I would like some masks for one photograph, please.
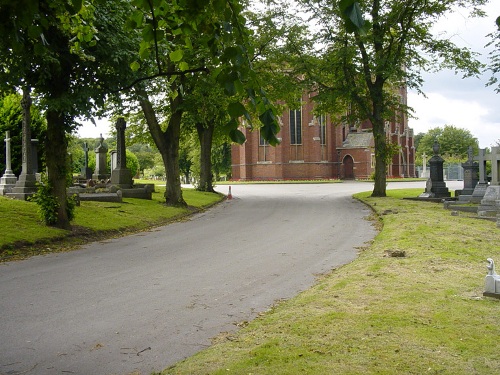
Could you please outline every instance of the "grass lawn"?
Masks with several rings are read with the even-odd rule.
[[[165,207],[164,203],[165,186],[157,185],[152,200],[132,199],[125,198],[122,203],[118,203],[83,201],[75,212],[75,219],[72,223],[73,231],[67,231],[46,226],[41,222],[38,212],[38,207],[35,203],[16,200],[0,196],[0,224],[2,231],[0,238],[0,261],[9,261],[47,252],[66,251],[77,245],[93,240],[120,235],[124,233],[143,230],[154,226],[161,225],[186,216],[195,210],[200,210],[220,201],[223,197],[218,194],[199,192],[192,189],[183,189],[183,195],[190,208]]]
[[[390,190],[388,198],[371,198],[367,192],[356,196],[374,208],[378,215],[373,225],[380,225],[381,231],[370,246],[361,250],[356,260],[320,278],[315,286],[294,298],[277,305],[237,332],[220,335],[211,347],[165,370],[164,374],[451,374],[500,374],[499,340],[500,336],[500,301],[482,296],[487,257],[491,257],[500,264],[500,232],[495,223],[461,215],[453,217],[441,204],[403,200],[403,196],[416,196],[422,189]],[[389,257],[387,252],[405,251],[405,257]]]

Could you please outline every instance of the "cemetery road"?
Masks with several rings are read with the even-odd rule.
[[[236,323],[250,320],[278,300],[291,297],[313,285],[316,276],[353,260],[358,248],[374,237],[375,231],[369,221],[362,219],[370,214],[370,210],[350,197],[353,192],[371,190],[373,184],[347,182],[339,184],[266,185],[239,185],[231,187],[233,198],[188,220],[127,237],[93,243],[73,252],[36,257],[23,261],[0,264],[0,374],[148,374],[153,370],[158,371],[210,345],[211,339],[220,333],[237,329]],[[220,186],[219,190],[227,194],[228,186]]]

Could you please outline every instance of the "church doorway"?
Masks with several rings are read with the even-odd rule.
[[[346,155],[343,160],[344,172],[344,179],[355,179],[354,172],[354,162],[353,158],[349,155]]]

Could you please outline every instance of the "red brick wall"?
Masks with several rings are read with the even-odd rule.
[[[353,159],[354,174],[356,179],[368,179],[373,173],[372,162],[373,144],[370,149],[362,148],[345,149],[341,146],[350,128],[342,125],[334,126],[329,116],[327,117],[326,140],[326,145],[322,146],[320,140],[320,126],[313,114],[313,103],[308,94],[304,94],[302,98],[303,104],[301,108],[302,132],[302,145],[290,145],[290,126],[289,109],[285,110],[281,118],[282,126],[277,138],[281,138],[281,143],[278,147],[264,146],[259,146],[260,134],[258,130],[251,131],[246,128],[241,128],[247,139],[244,145],[232,145],[232,175],[234,180],[274,180],[297,179],[332,179],[345,177],[344,166],[337,161],[342,160],[348,155]],[[395,156],[392,164],[389,168],[389,175],[411,177],[415,176],[413,137],[413,132],[408,128],[406,116],[397,116],[387,123],[386,136],[401,144],[405,157],[400,154]],[[370,121],[365,121],[361,124],[360,129],[371,129]],[[406,92],[403,88],[400,93],[403,100],[406,104]],[[403,169],[404,159],[406,163]]]

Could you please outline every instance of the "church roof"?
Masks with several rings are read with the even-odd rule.
[[[373,134],[370,132],[362,132],[360,133],[349,133],[346,139],[343,143],[342,148],[368,148],[372,147],[373,143]]]

